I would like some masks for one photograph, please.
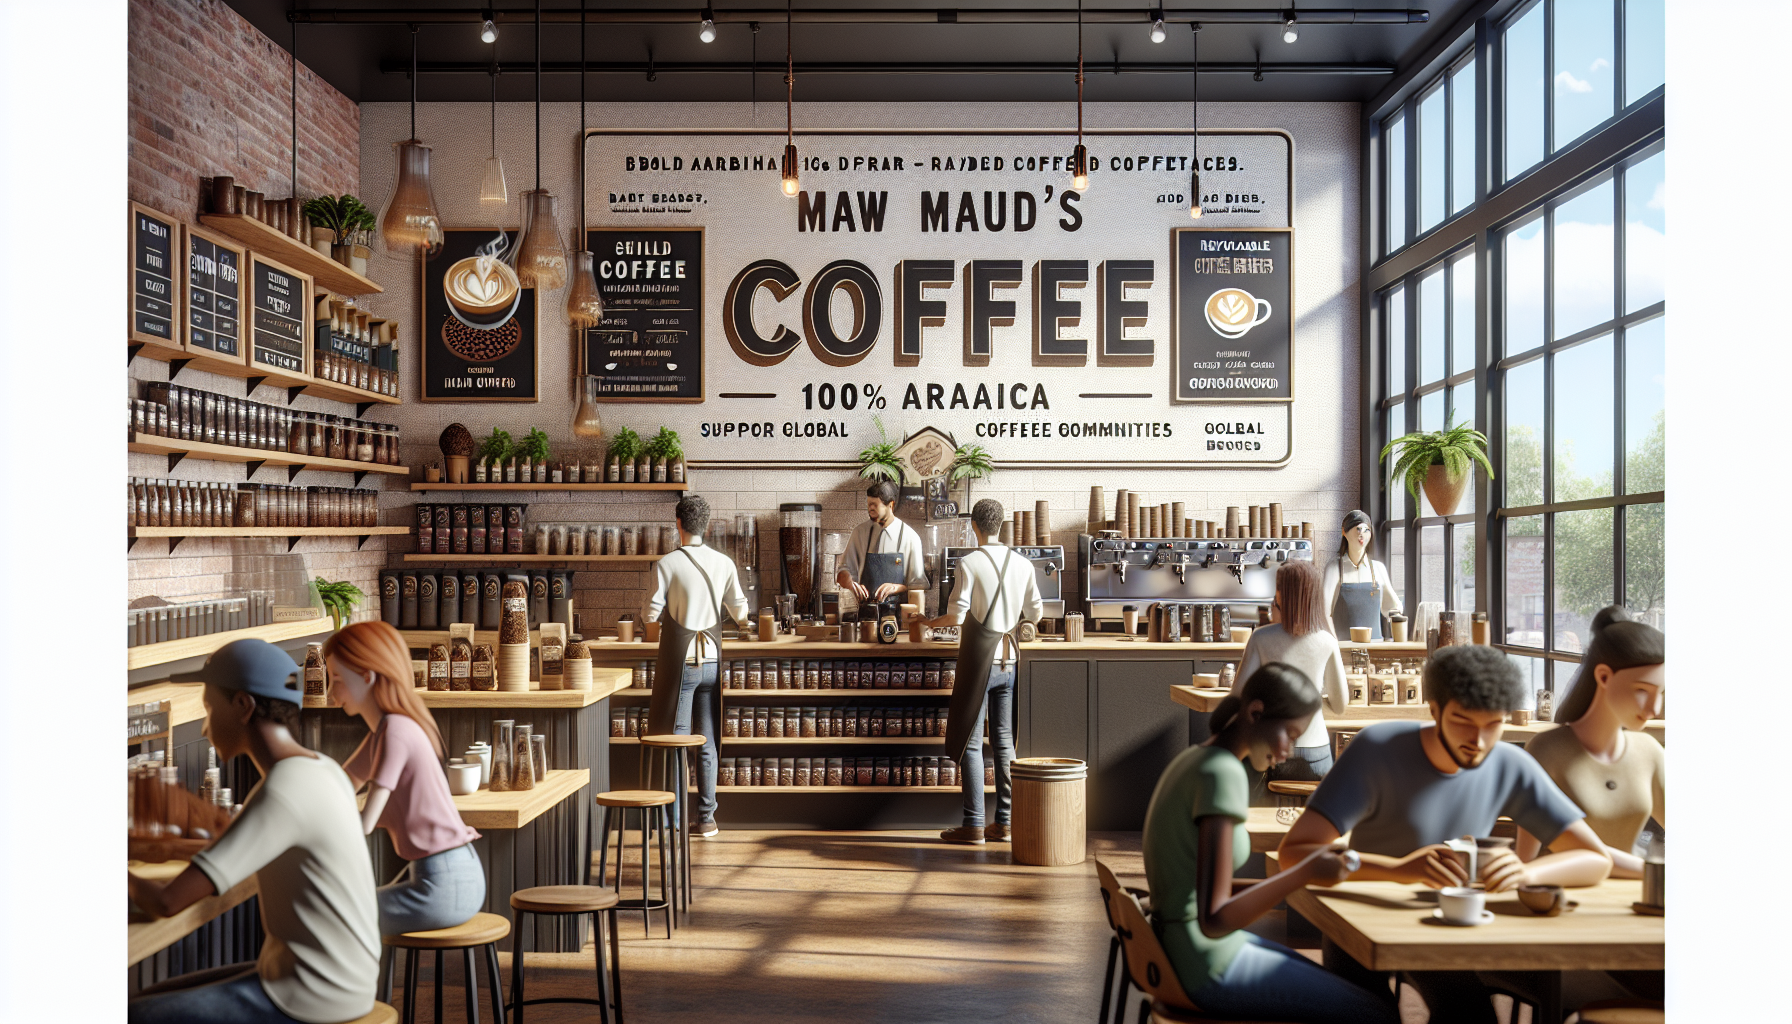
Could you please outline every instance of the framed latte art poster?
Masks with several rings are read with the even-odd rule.
[[[421,262],[421,368],[423,401],[489,401],[534,402],[539,400],[539,305],[535,290],[520,286],[514,267],[506,260],[517,240],[518,231],[446,228],[442,250]]]
[[[1293,402],[1292,228],[1183,228],[1172,230],[1172,260],[1173,400],[1180,402]]]

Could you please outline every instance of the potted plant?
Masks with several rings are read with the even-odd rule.
[[[879,417],[874,415],[874,424],[878,431],[880,440],[864,449],[857,455],[862,467],[858,473],[862,478],[890,480],[899,484],[903,475],[902,463],[897,453],[898,443],[890,441]]]
[[[635,483],[635,461],[641,452],[642,444],[640,437],[632,428],[623,427],[614,434],[607,448],[608,464],[607,473],[608,483]]]
[[[954,450],[953,460],[948,472],[948,478],[954,491],[962,484],[962,496],[958,501],[960,515],[968,515],[970,510],[972,481],[985,479],[994,474],[993,459],[989,452],[978,444],[964,444]]]
[[[503,464],[511,455],[513,444],[510,435],[501,429],[494,428],[489,436],[482,441],[478,453],[477,482],[488,482],[488,476],[490,470],[496,470],[499,478],[489,480],[494,483],[502,482]]]
[[[1435,513],[1442,517],[1454,513],[1472,477],[1474,464],[1479,463],[1493,479],[1494,473],[1485,452],[1487,437],[1466,424],[1454,424],[1452,411],[1443,431],[1417,432],[1390,441],[1382,450],[1380,458],[1384,461],[1398,448],[1399,454],[1392,470],[1396,478],[1403,478],[1416,504],[1421,486]]]
[[[355,609],[365,598],[365,593],[348,581],[328,581],[321,577],[316,577],[314,585],[319,597],[332,619],[334,629],[339,630],[343,627]]]
[[[360,233],[373,230],[376,223],[374,215],[356,196],[346,194],[339,196],[322,196],[306,201],[303,207],[305,215],[314,228],[327,229],[331,242],[327,250],[332,259],[347,266],[356,273],[365,275],[371,249],[357,240]],[[321,231],[314,236],[314,246],[324,251]]]
[[[517,448],[527,462],[533,466],[532,473],[534,482],[541,483],[547,482],[547,464],[549,456],[549,447],[548,436],[538,428],[532,428]]]
[[[684,470],[682,444],[677,432],[662,426],[657,434],[646,443],[646,450],[653,458],[652,483],[684,482]]]

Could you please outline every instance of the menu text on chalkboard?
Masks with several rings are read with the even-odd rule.
[[[1174,331],[1173,396],[1177,402],[1290,402],[1293,398],[1292,228],[1242,229],[1179,228],[1172,231]]]
[[[293,373],[304,373],[309,298],[306,277],[252,253],[250,259],[252,288],[251,325],[252,363]]]
[[[602,324],[585,332],[585,372],[597,377],[597,398],[633,402],[699,402],[703,400],[703,233],[701,228],[638,230],[600,229],[588,231],[587,243],[595,257],[597,283],[606,308]]]
[[[225,357],[241,357],[240,341],[241,257],[237,250],[202,236],[194,229],[188,228],[187,342],[190,348],[209,351]]]
[[[178,222],[132,204],[132,240],[133,280],[131,314],[131,333],[134,340],[152,340],[178,345],[177,324],[176,262]]]

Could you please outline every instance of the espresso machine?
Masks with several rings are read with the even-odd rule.
[[[1066,612],[1062,585],[1066,554],[1063,545],[1015,546],[1011,548],[1015,556],[1027,559],[1033,566],[1036,584],[1044,605],[1042,619],[1061,620]],[[947,608],[956,582],[957,563],[959,559],[978,549],[971,546],[945,548],[940,572],[939,589],[939,606],[942,611]]]
[[[1130,607],[1139,613],[1140,620],[1151,604],[1183,606],[1215,605],[1248,606],[1231,612],[1236,621],[1256,622],[1258,608],[1266,608],[1274,601],[1276,569],[1290,560],[1314,560],[1313,540],[1295,538],[1239,538],[1219,539],[1123,538],[1110,531],[1100,536],[1079,535],[1078,558],[1088,630],[1100,630],[1103,624],[1123,622],[1123,611]]]

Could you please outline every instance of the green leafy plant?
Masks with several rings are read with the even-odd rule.
[[[532,428],[528,435],[517,445],[517,454],[528,459],[533,463],[545,463],[549,457],[549,445],[548,436],[538,428]]]
[[[623,462],[633,462],[643,452],[643,443],[636,431],[629,427],[622,427],[612,437],[607,448],[607,455]]]
[[[376,223],[374,215],[359,199],[352,195],[345,194],[338,197],[322,196],[308,200],[303,205],[303,211],[309,222],[316,227],[328,228],[334,231],[336,242],[346,242],[354,232],[373,229]]]
[[[321,577],[316,577],[314,583],[318,595],[332,619],[334,628],[340,630],[356,608],[365,600],[365,593],[348,581],[328,581]]]
[[[1469,425],[1453,423],[1453,409],[1442,431],[1416,432],[1390,441],[1381,452],[1380,459],[1385,462],[1398,447],[1399,453],[1393,468],[1395,478],[1403,478],[1415,503],[1430,466],[1442,465],[1451,479],[1458,479],[1472,471],[1473,463],[1479,463],[1493,479],[1494,473],[1485,452],[1487,437]]]
[[[662,426],[657,434],[646,442],[645,453],[655,458],[664,458],[669,462],[683,457],[682,443],[679,434],[667,427]]]
[[[508,432],[495,427],[491,434],[481,441],[477,454],[491,465],[501,464],[513,455],[514,447],[512,439]]]
[[[968,479],[979,480],[988,478],[994,471],[992,455],[980,445],[974,444],[967,444],[956,447],[948,478],[952,480]]]
[[[861,465],[859,474],[862,478],[885,479],[900,482],[902,475],[902,464],[897,452],[899,445],[888,438],[880,417],[874,416],[873,421],[878,431],[880,440],[864,449],[857,455]]]

